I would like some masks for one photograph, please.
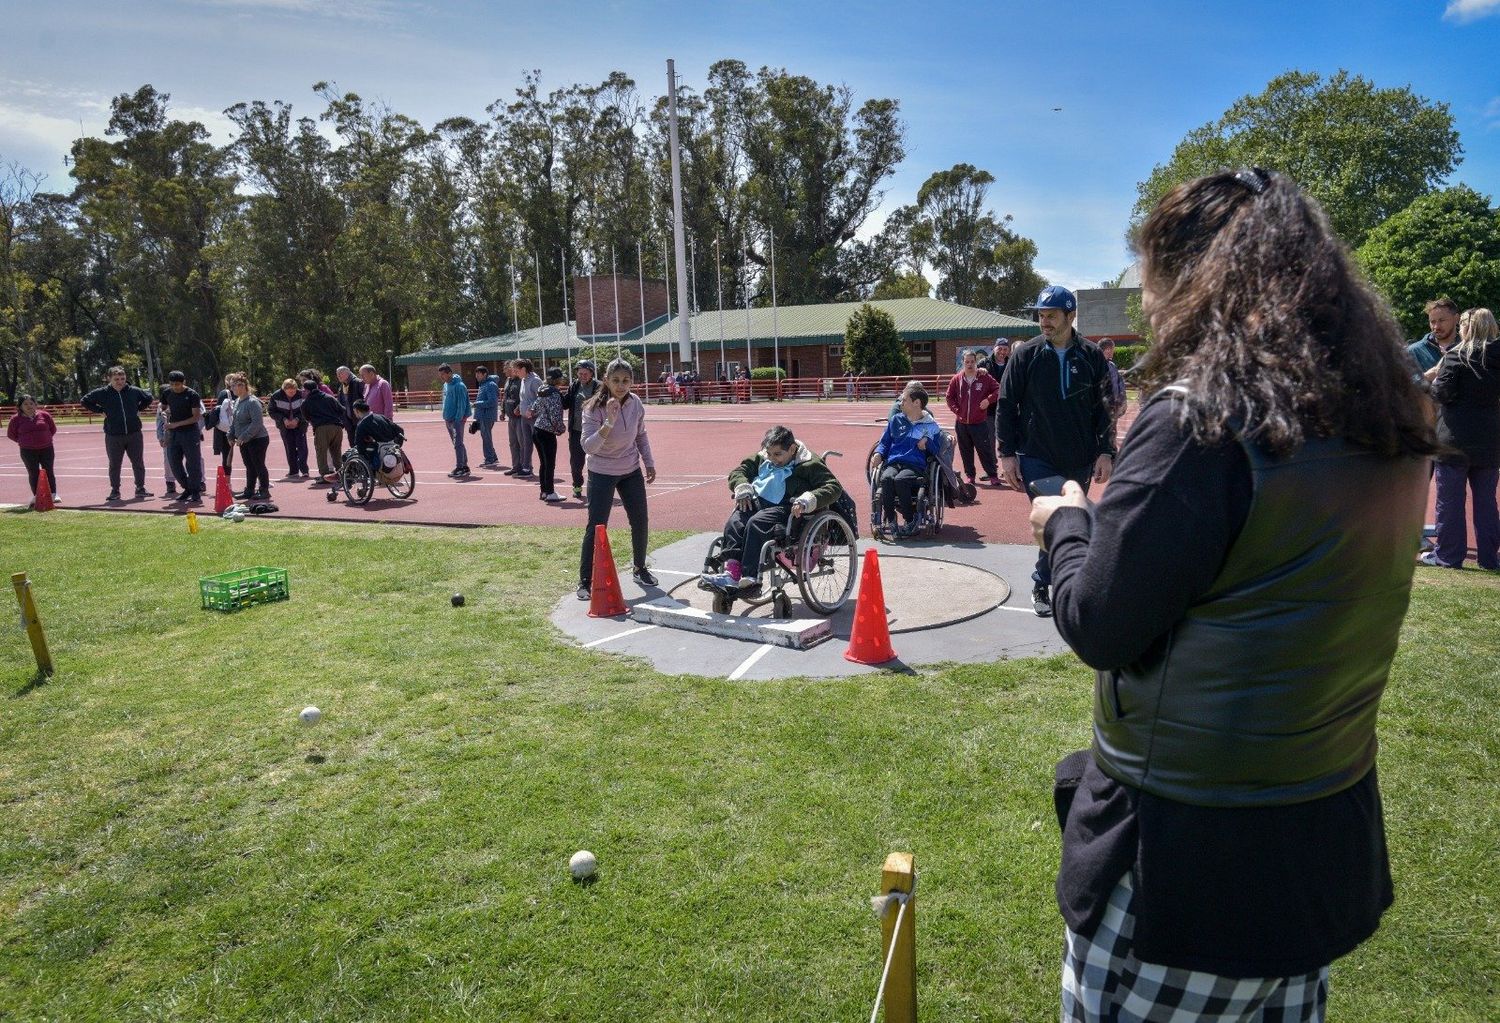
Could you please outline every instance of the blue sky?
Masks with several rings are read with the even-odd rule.
[[[709,63],[728,56],[851,86],[857,98],[899,98],[908,130],[907,157],[865,233],[869,233],[933,171],[968,161],[995,174],[991,205],[1039,244],[1038,268],[1053,281],[1084,286],[1115,275],[1128,260],[1122,238],[1136,186],[1188,130],[1220,115],[1231,102],[1289,68],[1331,73],[1344,67],[1383,86],[1411,85],[1420,95],[1450,104],[1466,152],[1454,178],[1495,197],[1500,189],[1500,0],[1365,0],[1361,2],[1048,2],[672,2],[488,3],[463,0],[62,0],[43,4],[5,0],[6,62],[0,69],[0,158],[47,174],[52,188],[68,188],[62,157],[78,131],[102,132],[111,96],[148,82],[171,95],[174,112],[201,120],[225,137],[224,107],[248,99],[285,99],[307,114],[321,109],[309,86],[324,78],[430,124],[449,115],[481,116],[487,103],[510,96],[525,69],[540,68],[547,86],[600,81],[613,69],[624,70],[650,96],[665,88],[665,58],[674,57],[687,83],[700,86]]]

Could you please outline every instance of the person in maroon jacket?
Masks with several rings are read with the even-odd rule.
[[[39,472],[45,470],[55,503],[61,503],[57,493],[57,481],[54,471],[54,453],[53,438],[56,433],[56,425],[50,414],[39,408],[35,399],[29,395],[22,395],[18,404],[18,413],[8,422],[7,437],[19,445],[22,460],[27,470],[29,482],[33,496],[37,491]]]
[[[951,380],[946,391],[946,404],[955,417],[955,431],[965,475],[971,485],[975,480],[974,454],[977,447],[982,466],[985,471],[984,482],[997,483],[998,475],[989,409],[995,404],[999,393],[999,382],[989,373],[979,374],[977,354],[971,350],[964,353],[961,370]]]

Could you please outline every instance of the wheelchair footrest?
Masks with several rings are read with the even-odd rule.
[[[767,643],[795,649],[806,649],[832,637],[832,623],[827,619],[772,619],[721,614],[692,607],[666,596],[652,601],[639,603],[631,606],[630,617],[635,621],[756,643]]]

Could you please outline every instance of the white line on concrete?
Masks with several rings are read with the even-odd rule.
[[[590,648],[647,630],[658,628],[656,624],[647,624],[630,629],[582,644],[583,648]]]
[[[652,572],[656,574],[664,574],[688,577],[696,577],[700,575],[700,572],[695,572],[676,570],[670,570],[652,567]]]
[[[1013,607],[1002,605],[998,605],[995,610],[1007,611],[1030,614],[1035,614],[1034,610],[1021,607]]]
[[[736,667],[734,671],[727,676],[728,681],[738,680],[773,648],[774,644],[766,643],[761,646]]]

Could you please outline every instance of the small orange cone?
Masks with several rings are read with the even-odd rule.
[[[233,496],[225,469],[221,464],[217,469],[217,479],[214,506],[215,514],[220,515],[234,504]]]
[[[591,584],[589,617],[614,617],[628,613],[612,556],[605,526],[599,523],[596,527]]]
[[[882,664],[896,658],[889,634],[877,553],[873,547],[866,551],[860,582],[860,587],[855,610],[850,642],[844,655],[847,660],[868,665]]]
[[[41,468],[38,474],[37,487],[35,497],[35,511],[40,512],[52,511],[55,506],[47,471]]]

